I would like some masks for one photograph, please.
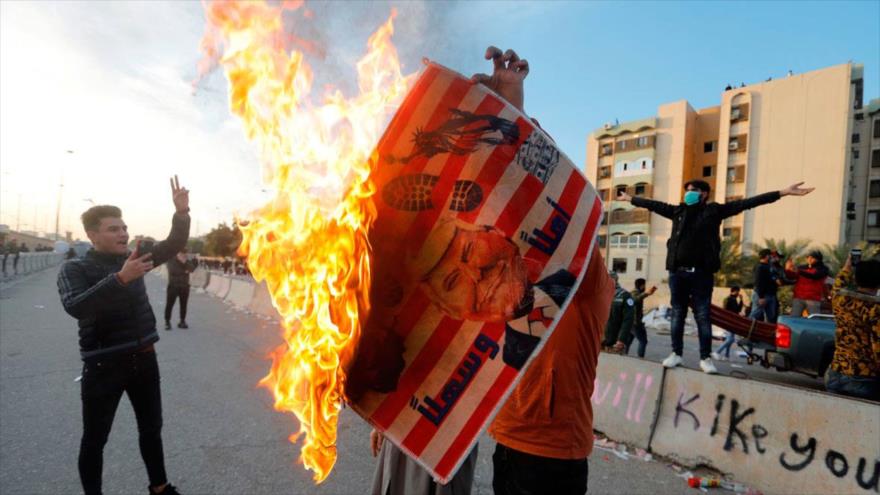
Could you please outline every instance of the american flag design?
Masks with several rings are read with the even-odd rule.
[[[346,394],[353,409],[443,483],[449,481],[550,334],[582,279],[602,213],[602,205],[593,186],[535,123],[485,87],[439,65],[428,63],[379,142],[375,173],[377,220],[369,235],[373,250],[371,309],[346,379]]]

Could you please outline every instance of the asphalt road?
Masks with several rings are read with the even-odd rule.
[[[294,417],[273,411],[269,392],[255,385],[268,369],[267,353],[280,342],[276,324],[235,310],[206,294],[193,293],[190,300],[189,330],[162,331],[157,348],[162,376],[166,464],[170,479],[185,494],[368,494],[375,464],[369,453],[367,424],[349,410],[344,410],[339,424],[338,460],[334,470],[322,485],[314,485],[308,472],[297,464],[298,449],[286,440],[296,427]],[[62,311],[55,286],[56,269],[50,269],[0,288],[0,492],[7,494],[54,494],[81,493],[76,466],[81,427],[79,384],[75,380],[81,373],[74,320]],[[597,447],[590,460],[590,493],[647,493],[698,494],[665,462],[624,459]],[[147,493],[146,473],[138,453],[135,421],[127,399],[122,399],[105,453],[104,488],[107,494]],[[491,494],[491,454],[495,444],[486,436],[481,440],[474,494]],[[155,313],[162,314],[164,300],[162,281],[154,275],[147,275],[148,286]],[[650,346],[652,353],[664,354],[658,345]],[[652,336],[654,344],[662,337]]]

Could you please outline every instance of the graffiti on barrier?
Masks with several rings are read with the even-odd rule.
[[[848,476],[853,476],[858,486],[867,491],[878,492],[880,483],[880,460],[861,457],[857,460],[849,459],[845,454],[830,448],[824,449],[815,437],[802,437],[798,431],[790,432],[788,449],[781,452],[776,460],[786,471],[797,472],[803,470],[814,462],[821,462],[823,451],[825,468],[836,478],[842,479]],[[724,435],[723,451],[741,450],[745,454],[766,455],[767,449],[761,442],[771,434],[767,428],[756,421],[756,407],[745,405],[735,398],[730,398],[720,393],[715,396],[712,409],[714,413],[708,433],[710,437]],[[680,388],[673,418],[673,428],[697,432],[703,424],[698,414],[700,401],[707,400],[698,393],[692,394]]]
[[[605,406],[623,412],[627,420],[640,424],[644,419],[651,420],[643,417],[643,412],[654,381],[653,375],[639,372],[632,373],[620,372],[618,376],[610,380],[603,380],[597,377],[595,380],[593,393],[591,399],[594,405],[600,406],[608,400],[611,402]]]

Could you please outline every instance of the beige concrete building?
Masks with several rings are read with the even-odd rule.
[[[850,243],[866,240],[873,242],[880,240],[880,99],[874,99],[863,108],[855,110],[853,131],[852,135],[851,178],[848,185],[850,193],[847,203],[848,239]]]
[[[751,210],[725,221],[722,235],[739,237],[745,244],[770,239],[810,239],[815,245],[849,242],[864,239],[880,242],[880,230],[876,227],[880,208],[880,162],[869,168],[868,163],[880,146],[873,122],[880,118],[877,105],[862,106],[862,65],[845,64],[723,91],[718,106],[695,110],[685,100],[661,105],[655,117],[619,124],[607,124],[588,136],[586,172],[606,202],[607,214],[600,229],[600,241],[609,265],[621,274],[621,281],[628,286],[639,276],[657,284],[666,279],[665,244],[671,232],[671,221],[625,203],[613,201],[618,189],[675,204],[682,200],[684,182],[698,177],[712,184],[714,201],[722,202],[779,189],[801,180],[818,189],[804,198],[785,198],[774,204]]]

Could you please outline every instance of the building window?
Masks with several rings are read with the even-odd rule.
[[[867,212],[867,223],[868,227],[880,227],[880,210],[871,210]]]
[[[602,189],[598,190],[600,198],[604,201],[608,201],[609,199],[609,189],[605,188],[607,189]]]
[[[711,177],[713,174],[713,166],[709,165],[708,166],[704,166],[702,169],[702,177]]]
[[[611,167],[609,166],[604,166],[606,167],[601,167],[599,170],[599,178],[607,178],[611,176]]]
[[[597,238],[598,245],[601,249],[606,247],[606,236],[604,235],[598,235]]]
[[[711,153],[716,151],[716,141],[706,141],[708,142],[704,142],[704,153]]]
[[[644,170],[647,168],[646,160],[642,160],[641,165],[641,169]]]
[[[638,138],[637,143],[638,147],[644,147],[648,146],[648,137],[644,136]]]
[[[625,150],[627,146],[627,140],[617,141],[617,146],[619,150]]]
[[[873,134],[872,134],[874,138],[880,138],[880,119],[875,119],[873,122]]]
[[[869,197],[876,198],[880,197],[880,180],[873,180],[870,182]]]
[[[864,80],[860,79],[854,82],[855,88],[854,109],[858,110],[862,108],[863,104],[863,81]]]
[[[638,246],[638,235],[630,235],[628,238],[628,243],[627,247],[630,249],[636,249]]]
[[[856,113],[854,117],[856,121],[862,121],[864,118],[864,114],[862,113]]]
[[[646,184],[642,183],[640,183],[635,185],[635,189],[634,191],[636,196],[642,196],[645,194],[646,190]]]
[[[735,151],[739,149],[739,142],[738,138],[735,137],[730,139],[728,147],[730,151]]]
[[[736,180],[736,168],[734,167],[728,167],[727,170],[727,174],[726,178],[727,182],[735,182]]]
[[[880,168],[880,149],[874,149],[876,150],[872,150],[872,152],[871,167],[876,168]]]
[[[635,270],[636,272],[640,272],[643,271],[643,259],[641,258],[637,258],[636,261],[636,265]]]
[[[623,164],[623,171],[627,171],[628,169],[628,165],[625,161]]]
[[[627,269],[627,260],[624,258],[613,258],[612,263],[612,270],[617,273],[620,274],[626,273]]]
[[[860,143],[860,134],[858,133],[853,133],[851,139],[853,144]]]
[[[613,148],[611,144],[602,144],[601,149],[600,156],[604,156],[611,155],[612,153]]]
[[[611,235],[610,247],[614,248],[617,247],[626,247],[627,240],[625,235],[618,233],[616,233]]]
[[[860,150],[856,149],[853,149],[852,151],[854,160],[858,159],[860,156]]]
[[[616,194],[616,197],[621,195],[622,193],[626,193],[627,191],[627,186],[625,185],[618,185],[615,190]]]
[[[643,234],[639,236],[639,248],[647,248],[649,243],[649,239],[648,236]]]

